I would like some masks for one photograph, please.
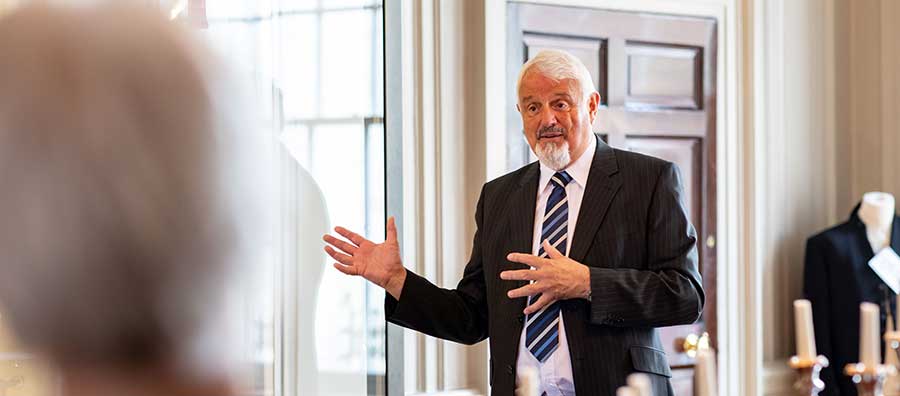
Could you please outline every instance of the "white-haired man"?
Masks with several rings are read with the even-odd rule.
[[[519,374],[532,367],[539,373],[541,394],[549,396],[614,395],[630,372],[647,372],[656,395],[672,395],[669,366],[655,327],[693,323],[700,315],[705,299],[697,266],[696,234],[687,217],[680,177],[674,163],[611,148],[590,131],[601,100],[584,65],[570,54],[559,51],[543,51],[524,65],[518,80],[518,109],[522,116],[525,138],[540,160],[485,184],[475,213],[477,227],[471,258],[456,289],[440,289],[402,266],[395,224],[389,219],[387,241],[377,245],[344,228],[335,228],[348,242],[326,235],[326,251],[336,260],[335,267],[346,274],[362,276],[387,290],[386,313],[388,321],[444,339],[471,344],[490,338],[492,393],[510,396],[523,383]]]

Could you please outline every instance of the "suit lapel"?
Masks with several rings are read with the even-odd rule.
[[[572,243],[572,247],[569,257],[578,262],[583,261],[599,228],[603,221],[612,201],[622,184],[621,180],[618,174],[618,166],[614,150],[597,137],[597,146],[589,173],[587,185],[584,193]]]
[[[511,262],[505,259],[506,254],[513,252],[531,254],[533,241],[535,207],[539,177],[539,163],[532,163],[523,175],[518,184],[517,189],[513,191],[509,198],[507,214],[509,225],[509,251],[504,252],[499,271],[527,269],[527,265]],[[527,285],[527,281],[502,281],[507,291]],[[526,299],[521,298],[512,300],[517,308],[517,312],[521,312],[525,307]]]

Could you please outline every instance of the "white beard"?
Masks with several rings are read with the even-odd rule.
[[[571,157],[569,151],[569,146],[567,141],[564,141],[560,144],[548,142],[544,143],[538,142],[535,148],[535,155],[539,158],[540,162],[554,170],[559,171],[563,170],[571,161]]]

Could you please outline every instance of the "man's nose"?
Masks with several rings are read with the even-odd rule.
[[[555,112],[551,109],[545,106],[541,112],[541,127],[553,126],[558,123]]]

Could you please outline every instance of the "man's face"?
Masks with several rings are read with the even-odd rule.
[[[562,170],[581,156],[589,145],[592,136],[591,126],[596,116],[600,98],[596,91],[585,99],[579,81],[574,79],[553,80],[536,71],[529,71],[525,75],[520,86],[517,108],[522,116],[525,136],[532,149],[542,162],[557,170]]]

